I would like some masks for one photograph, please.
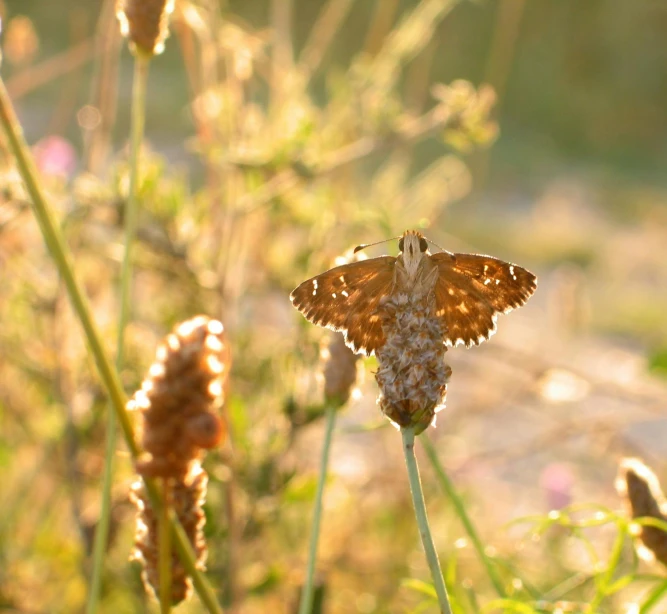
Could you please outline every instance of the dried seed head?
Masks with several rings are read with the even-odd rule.
[[[164,49],[164,43],[169,33],[168,29],[169,17],[174,7],[174,0],[118,0],[117,13],[121,28],[121,33],[129,38],[132,44],[145,53],[152,55],[160,54]]]
[[[667,521],[667,503],[660,487],[657,477],[640,459],[626,458],[621,461],[619,475],[616,482],[616,486],[620,495],[625,498],[629,506],[632,518],[649,517]],[[639,536],[643,544],[653,557],[667,566],[667,533],[656,527],[650,526],[641,526],[639,530]],[[639,551],[642,555],[647,553]]]
[[[142,418],[141,441],[147,455],[137,463],[137,470],[142,476],[162,478],[164,482],[165,504],[171,507],[181,523],[193,547],[199,569],[204,567],[207,552],[202,530],[204,522],[203,504],[206,494],[207,476],[199,464],[203,451],[220,443],[224,436],[224,426],[218,412],[223,401],[223,391],[230,364],[230,357],[221,322],[199,316],[178,325],[164,340],[158,348],[155,361],[141,387],[128,404],[129,408],[139,410]],[[138,480],[130,494],[138,509],[134,558],[143,562],[143,583],[157,593],[159,585],[158,552],[159,546],[157,517],[144,488],[143,481]],[[191,582],[176,552],[171,552],[171,574],[172,602],[176,604],[188,597],[191,591]]]
[[[208,476],[198,463],[193,463],[190,467],[189,473],[180,480],[174,483],[169,491],[169,502],[185,531],[195,553],[197,568],[204,569],[207,555],[207,548],[203,532],[205,517],[202,507],[206,494]],[[158,560],[159,545],[158,538],[158,520],[147,496],[142,480],[137,480],[131,489],[131,498],[138,508],[135,538],[135,549],[132,558],[141,562],[143,566],[142,577],[147,591],[151,588],[157,597],[160,582]],[[171,578],[172,604],[177,604],[189,597],[192,591],[192,583],[177,553],[172,550],[171,561]]]
[[[378,402],[384,414],[393,422],[402,427],[415,428],[415,434],[419,434],[433,422],[436,412],[444,407],[447,385],[452,370],[444,362],[445,347],[442,342],[443,334],[439,320],[435,315],[435,300],[428,294],[395,293],[385,302],[380,311],[382,328],[387,342],[376,352],[379,364],[376,377],[380,390]]]
[[[28,64],[32,62],[39,50],[40,43],[38,35],[33,22],[28,16],[18,15],[10,19],[6,24],[6,29],[4,33],[3,47],[6,58],[9,63],[18,66]]]
[[[140,410],[142,418],[141,441],[147,455],[137,463],[139,473],[148,476],[180,479],[188,473],[190,464],[200,458],[203,449],[214,447],[224,439],[224,425],[218,413],[223,401],[223,386],[229,370],[230,358],[221,323],[201,315],[177,326],[158,348],[155,361],[141,387],[130,402],[128,408]]]
[[[326,400],[342,405],[346,403],[357,380],[357,361],[359,357],[346,345],[344,335],[336,332],[331,334],[328,346],[321,351],[321,358],[323,363],[324,395]]]

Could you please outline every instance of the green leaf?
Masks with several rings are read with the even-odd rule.
[[[315,477],[311,476],[303,476],[299,477],[295,477],[289,484],[282,495],[283,503],[298,503],[309,502],[314,500],[317,487],[317,481]]]
[[[434,588],[432,584],[421,580],[415,579],[402,579],[401,586],[408,588],[416,592],[427,596],[435,600],[437,599],[437,595]]]

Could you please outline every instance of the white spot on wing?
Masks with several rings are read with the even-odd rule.
[[[340,293],[347,298],[348,296],[349,298],[349,293],[345,290],[344,290]]]

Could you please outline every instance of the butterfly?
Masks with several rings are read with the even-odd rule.
[[[486,340],[496,331],[496,321],[499,313],[507,313],[524,304],[536,289],[536,276],[522,267],[485,255],[443,252],[429,253],[427,239],[418,231],[408,230],[399,239],[399,253],[397,257],[383,256],[337,266],[300,284],[290,295],[293,305],[312,323],[343,333],[347,344],[353,351],[371,355],[385,344],[381,313],[384,303],[398,293],[434,297],[436,314],[443,332],[443,344],[452,347],[459,345],[470,347]]]

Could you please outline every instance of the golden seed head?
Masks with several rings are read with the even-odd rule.
[[[667,503],[660,487],[657,477],[641,460],[634,458],[626,458],[621,461],[619,473],[616,483],[616,487],[620,495],[625,498],[628,504],[632,518],[649,517],[667,521]],[[646,559],[653,557],[667,566],[667,533],[656,527],[646,525],[640,527],[638,531],[639,537],[645,548],[652,556],[647,556],[645,551],[640,550]]]
[[[200,316],[179,324],[157,349],[156,358],[140,388],[128,406],[139,411],[142,417],[141,431],[142,445],[147,455],[137,463],[138,472],[148,476],[178,478],[189,472],[189,464],[200,458],[202,450],[214,447],[224,439],[225,431],[224,424],[218,413],[223,401],[224,382],[228,374],[230,362],[228,346],[220,322]]]
[[[443,336],[439,320],[435,315],[435,304],[432,295],[417,296],[399,292],[385,303],[381,313],[382,327],[386,340],[385,344],[376,352],[379,364],[376,377],[380,390],[378,402],[384,414],[393,422],[401,427],[415,428],[415,434],[419,434],[433,423],[436,412],[444,407],[447,385],[452,370],[444,362],[445,347],[442,342]]]
[[[342,405],[347,402],[357,380],[357,361],[359,357],[345,344],[345,337],[340,333],[336,332],[331,334],[328,346],[321,351],[321,358],[323,363],[324,393],[325,399]]]
[[[206,494],[207,476],[201,467],[200,461],[203,451],[220,443],[225,435],[224,424],[218,413],[223,401],[224,387],[231,361],[222,323],[202,315],[179,324],[163,341],[156,352],[156,358],[139,390],[127,405],[141,414],[141,441],[146,454],[137,463],[137,472],[146,477],[162,478],[164,485],[165,504],[171,507],[181,523],[194,549],[198,567],[203,569],[207,552],[203,534],[204,514],[202,507]],[[142,561],[144,585],[157,593],[159,585],[157,517],[144,488],[143,481],[138,479],[130,494],[137,508],[134,558]],[[188,597],[192,590],[192,584],[176,552],[172,552],[171,563],[172,604],[176,604]]]
[[[164,43],[169,33],[168,27],[170,14],[174,11],[174,0],[118,0],[117,11],[117,16],[119,20],[122,34],[130,39],[132,45],[150,55],[160,54],[164,49]]]
[[[32,20],[28,16],[18,15],[8,21],[4,33],[3,47],[7,61],[16,66],[25,65],[31,63],[37,54],[39,50],[40,43],[38,35]]]
[[[189,473],[180,480],[173,483],[169,491],[169,504],[178,518],[194,550],[197,568],[204,569],[207,555],[207,547],[203,532],[205,516],[202,506],[205,500],[208,476],[197,462],[191,466]],[[148,498],[142,480],[137,480],[133,485],[130,496],[137,508],[137,516],[135,536],[135,549],[131,557],[143,564],[142,578],[147,591],[157,596],[159,589],[159,568],[158,561],[159,545],[158,520]],[[171,558],[171,577],[172,605],[176,605],[190,596],[192,592],[192,582],[175,550]]]

